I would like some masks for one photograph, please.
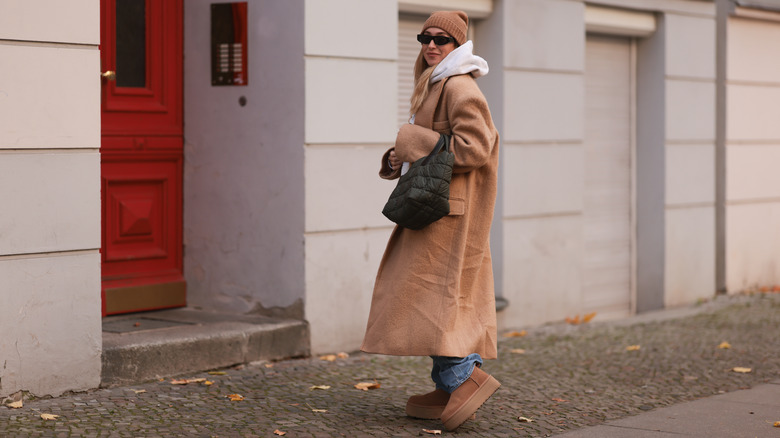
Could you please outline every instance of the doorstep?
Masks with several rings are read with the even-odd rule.
[[[161,378],[209,370],[262,360],[274,360],[309,355],[309,327],[305,321],[278,319],[259,316],[217,313],[188,308],[175,309],[105,317],[102,322],[103,328],[102,339],[103,343],[101,383],[102,387],[130,385]]]

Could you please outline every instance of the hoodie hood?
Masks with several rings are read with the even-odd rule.
[[[478,56],[473,54],[473,42],[470,40],[460,46],[447,55],[434,69],[430,82],[432,84],[451,76],[471,73],[473,77],[477,78],[486,75],[489,70],[486,60]]]

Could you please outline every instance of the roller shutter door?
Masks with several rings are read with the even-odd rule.
[[[414,64],[421,47],[420,43],[416,41],[416,36],[420,31],[427,17],[422,16],[402,15],[399,17],[398,66],[398,122],[399,126],[408,122],[409,116],[409,103],[413,89],[414,80],[413,75]]]
[[[632,102],[633,72],[630,39],[588,35],[586,42],[585,93],[586,105],[585,123],[584,240],[583,305],[587,311],[598,311],[600,318],[625,316],[631,312],[631,225],[632,197],[631,182]]]

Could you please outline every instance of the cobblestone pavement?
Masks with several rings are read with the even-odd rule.
[[[0,437],[45,436],[155,437],[160,436],[225,437],[275,437],[275,431],[284,432],[286,437],[431,436],[423,430],[442,430],[442,435],[514,437],[537,437],[548,436],[661,407],[776,380],[780,374],[780,294],[755,294],[720,298],[700,306],[683,318],[634,318],[612,322],[593,322],[581,325],[557,324],[531,328],[524,337],[501,337],[498,360],[485,362],[484,368],[504,385],[478,412],[475,420],[470,420],[454,432],[446,432],[439,421],[405,418],[404,407],[407,396],[431,389],[428,358],[402,358],[359,354],[330,362],[316,358],[252,364],[223,370],[225,375],[202,373],[182,377],[209,379],[211,385],[200,382],[174,386],[169,379],[127,387],[68,394],[54,398],[25,400],[22,409],[0,408]],[[382,387],[364,392],[353,387],[356,383],[377,381]],[[42,413],[60,415],[56,420],[42,420]],[[734,367],[752,368],[750,373],[733,372]],[[244,400],[231,401],[226,396],[239,393]],[[725,340],[732,348],[717,348]],[[322,384],[330,389],[311,389]],[[626,349],[638,344],[639,350]],[[525,423],[519,417],[534,420]]]

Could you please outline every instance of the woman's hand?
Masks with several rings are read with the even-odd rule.
[[[394,170],[400,168],[403,162],[399,159],[397,157],[394,150],[391,150],[388,156],[388,159],[390,167]]]

